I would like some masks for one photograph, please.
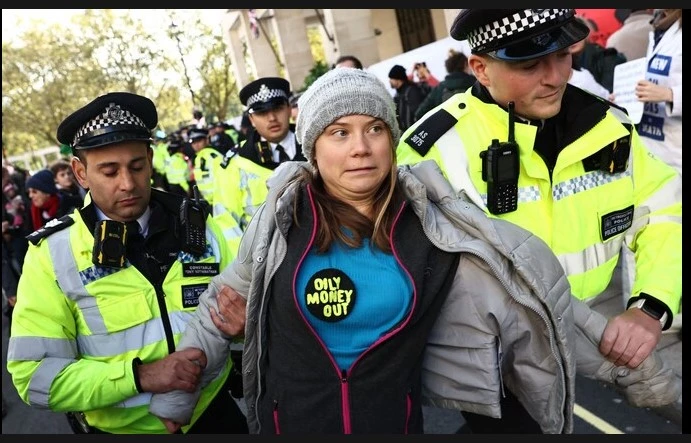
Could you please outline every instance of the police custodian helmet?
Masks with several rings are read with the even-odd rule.
[[[251,114],[255,112],[263,112],[289,103],[290,89],[290,85],[287,80],[279,77],[265,77],[256,80],[248,84],[240,90],[239,95],[241,102],[246,108],[247,112]]]
[[[57,139],[62,143],[70,145],[73,150],[89,149],[129,140],[152,141],[152,131],[156,126],[158,122],[157,112],[154,104],[150,99],[136,94],[125,92],[113,92],[98,97],[63,120],[57,130]]]
[[[494,58],[507,61],[520,61],[534,59],[558,51],[586,38],[589,33],[589,28],[575,18],[575,9],[463,9],[454,20],[450,30],[451,37],[460,41],[467,39],[472,54],[487,54]]]

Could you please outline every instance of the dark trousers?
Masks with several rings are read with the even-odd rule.
[[[467,424],[462,426],[457,433],[496,434],[541,434],[543,433],[539,425],[529,414],[514,395],[509,390],[505,390],[507,396],[501,399],[501,404],[502,418],[498,419],[483,415],[463,411],[462,414]]]

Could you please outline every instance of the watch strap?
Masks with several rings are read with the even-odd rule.
[[[630,305],[628,309],[634,308],[638,308],[645,313],[651,317],[659,321],[663,330],[667,322],[668,314],[665,309],[661,312],[653,307],[653,303],[650,303],[648,299],[644,298],[639,298]]]

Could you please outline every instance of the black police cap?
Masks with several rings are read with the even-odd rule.
[[[290,85],[288,81],[279,77],[266,77],[255,80],[243,87],[239,93],[239,98],[249,113],[267,111],[274,108],[288,103],[290,94]]]
[[[198,128],[194,127],[196,128],[191,129],[188,134],[188,139],[191,141],[201,139],[207,137],[208,137],[209,132],[207,129],[203,128]]]
[[[488,54],[497,59],[508,61],[518,61],[534,59],[563,49],[587,37],[589,33],[589,28],[575,19],[575,9],[464,9],[456,16],[449,33],[455,40],[467,40],[473,54]]]
[[[132,140],[151,141],[151,133],[158,123],[157,111],[154,104],[150,99],[136,94],[125,92],[113,92],[99,97],[70,115],[62,121],[57,130],[57,138],[60,142],[71,146],[73,150],[89,149],[119,142]]]

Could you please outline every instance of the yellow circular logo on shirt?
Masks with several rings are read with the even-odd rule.
[[[344,273],[337,269],[330,268],[319,271],[312,276],[308,282],[305,291],[305,299],[306,305],[310,313],[316,317],[328,322],[336,322],[344,319],[349,315],[355,302],[356,296],[355,286],[351,279]]]

